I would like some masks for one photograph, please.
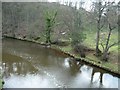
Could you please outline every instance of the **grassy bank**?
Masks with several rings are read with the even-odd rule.
[[[86,33],[86,38],[84,42],[82,43],[89,48],[93,49],[94,50],[90,52],[86,52],[86,56],[85,61],[87,61],[91,63],[91,62],[101,67],[103,67],[116,72],[120,73],[120,71],[118,69],[120,65],[118,61],[119,58],[117,57],[119,56],[118,49],[118,45],[114,46],[111,48],[110,47],[110,51],[109,49],[110,53],[108,62],[103,61],[102,62],[100,57],[96,57],[95,54],[94,56],[96,43],[95,40],[96,36],[95,36],[96,34],[94,31],[90,32],[89,31],[89,35],[87,31]],[[72,47],[71,46],[71,45],[67,46],[58,46],[58,48],[59,48],[63,51],[73,55],[78,58],[80,58],[80,55],[79,55],[74,52]],[[117,32],[113,32],[110,39],[110,44],[115,43],[113,42],[117,42],[118,38],[118,34]],[[102,48],[100,45],[100,50],[102,50]],[[105,33],[107,32],[102,32]]]
[[[110,70],[114,72],[114,71],[120,74],[120,71],[118,69],[120,65],[118,61],[119,58],[117,57],[119,56],[118,49],[118,45],[114,46],[112,48],[111,47],[109,51],[110,51],[109,59],[108,62],[101,61],[101,58],[100,57],[96,57],[95,54],[94,56],[96,43],[95,40],[96,37],[95,34],[96,36],[95,32],[89,32],[89,35],[88,32],[86,32],[86,40],[83,42],[85,46],[87,46],[89,48],[93,49],[93,51],[89,52],[86,53],[86,56],[85,61],[90,62],[91,64],[91,62],[99,66]],[[60,47],[62,51],[64,51],[74,55],[75,57],[80,58],[78,54],[74,53],[73,49],[70,45],[65,47]],[[110,44],[111,44],[115,42],[117,42],[118,38],[118,33],[117,32],[113,32],[110,39]],[[102,47],[100,46],[101,51],[102,49]],[[104,32],[102,33],[107,33],[105,32]]]
[[[94,51],[93,53],[88,53],[86,58],[82,58],[77,54],[72,51],[72,47],[70,46],[62,47],[54,45],[52,45],[52,48],[55,48],[60,50],[71,56],[73,56],[73,57],[84,61],[91,64],[100,68],[104,68],[102,69],[107,70],[111,72],[118,73],[120,76],[120,73],[118,69],[118,63],[116,62],[117,63],[113,63],[113,61],[110,61],[106,62],[102,61],[98,58],[93,55]]]

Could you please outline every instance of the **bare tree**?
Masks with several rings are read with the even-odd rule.
[[[97,1],[99,2],[94,2],[93,6],[94,4],[94,12],[96,15],[97,27],[97,31],[96,35],[97,33],[96,38],[96,54],[94,55],[98,56],[101,55],[101,50],[99,48],[100,34],[100,32],[104,25],[105,24],[100,22],[102,22],[102,17],[104,10],[106,6],[106,2],[103,3],[101,0]]]
[[[108,52],[110,48],[118,44],[119,42],[120,44],[120,41],[115,42],[111,44],[110,45],[110,41],[111,35],[113,30],[117,29],[118,19],[117,9],[117,5],[113,5],[116,3],[112,2],[108,2],[108,5],[107,6],[105,15],[107,19],[108,25],[108,33],[107,38],[105,44],[106,45],[101,44],[103,48],[103,51],[102,60],[105,60],[105,62],[108,58]]]

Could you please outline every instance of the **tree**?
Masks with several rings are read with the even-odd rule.
[[[85,37],[85,34],[83,33],[84,31],[83,30],[84,30],[83,25],[82,25],[81,13],[80,10],[79,10],[80,8],[79,9],[77,9],[77,2],[75,3],[75,6],[72,9],[74,10],[74,18],[73,18],[73,30],[71,32],[72,45],[75,46],[82,43],[85,40],[86,37]],[[81,3],[79,3],[81,5]],[[82,8],[82,7],[81,8]]]
[[[71,33],[72,45],[76,46],[77,45],[82,43],[85,39],[86,38],[84,33],[83,32],[84,29],[83,28],[81,19],[80,12],[78,11],[76,11],[74,22],[74,29]]]
[[[57,15],[57,11],[53,12],[50,12],[48,11],[47,10],[45,19],[46,23],[46,42],[47,44],[51,44],[51,32],[53,27],[55,23],[55,20]]]
[[[114,2],[108,2],[107,8],[106,9],[106,13],[103,14],[106,16],[108,24],[108,33],[107,38],[104,46],[101,42],[102,48],[103,46],[103,51],[102,60],[103,60],[107,61],[108,57],[108,52],[110,48],[118,44],[119,42],[120,44],[120,41],[117,41],[111,44],[110,45],[110,40],[112,32],[112,31],[116,29],[118,25],[117,25],[119,21],[118,22],[119,18],[118,20],[117,8],[117,4],[116,6]]]
[[[83,48],[82,44],[81,46],[82,42],[86,39],[86,37],[83,30],[84,30],[84,28],[82,24],[81,15],[79,10],[77,10],[77,4],[76,4],[75,8],[74,11],[75,9],[74,14],[75,14],[74,17],[74,22],[73,20],[74,24],[74,27],[71,33],[72,45],[74,47],[75,51],[78,51],[76,52],[80,53],[81,57],[84,57],[85,59],[85,54]]]
[[[100,32],[104,25],[105,24],[101,22],[102,20],[102,15],[106,6],[106,1],[104,5],[103,2],[100,0],[98,2],[94,2],[94,13],[96,13],[97,29],[96,42],[96,54],[94,55],[98,56],[101,55],[101,50],[99,48],[100,34]]]

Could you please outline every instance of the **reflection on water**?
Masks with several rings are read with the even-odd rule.
[[[4,87],[7,88],[43,88],[47,87],[52,88],[64,87],[73,88],[90,88],[95,87],[102,88],[100,87],[111,88],[117,88],[118,86],[118,78],[101,70],[100,69],[88,66],[80,62],[74,60],[60,53],[55,51],[41,46],[37,44],[17,40],[9,39],[4,39],[3,42],[3,67],[3,71],[5,83]]]
[[[34,73],[38,70],[33,66],[32,65],[30,62],[24,60],[20,57],[6,53],[3,52],[3,67],[4,73],[3,71],[5,78],[6,76],[6,78],[10,76],[10,74],[13,74],[22,75],[20,74],[25,75],[29,73]]]

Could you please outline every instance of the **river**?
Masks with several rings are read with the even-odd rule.
[[[118,82],[120,79],[120,78],[109,73],[105,71],[92,66],[90,66],[84,63],[76,61],[66,55],[62,54],[62,53],[55,50],[50,49],[35,43],[34,43],[23,41],[12,39],[5,38],[4,40],[3,38],[3,45],[2,60],[2,64],[3,80],[5,81],[4,88],[118,88]]]

